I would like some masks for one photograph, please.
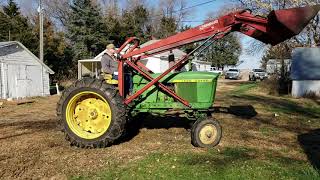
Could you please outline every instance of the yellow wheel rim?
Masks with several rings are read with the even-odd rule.
[[[97,93],[89,91],[85,91],[77,94],[72,97],[68,103],[66,109],[66,121],[71,131],[78,136],[85,139],[94,139],[99,137],[105,133],[108,129],[110,125],[112,116],[111,109],[107,100]]]
[[[208,145],[214,143],[214,140],[215,142],[217,136],[217,132],[216,127],[210,124],[209,124],[205,126],[200,130],[199,134],[199,138],[202,143]]]

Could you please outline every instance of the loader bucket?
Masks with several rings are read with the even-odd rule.
[[[318,13],[320,9],[320,5],[315,5],[313,6],[308,6],[299,8],[295,8],[280,10],[273,11],[268,15],[268,19],[267,32],[262,34],[256,34],[256,38],[263,42],[270,44],[275,45],[288,39],[300,33],[308,24]]]

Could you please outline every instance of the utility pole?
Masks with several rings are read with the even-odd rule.
[[[43,43],[43,13],[42,0],[39,0],[39,10],[38,8],[39,16],[39,23],[40,29],[39,33],[40,32],[39,34],[40,38],[39,36],[40,42],[40,49],[39,47],[40,51],[39,56],[40,56],[39,58],[42,63],[44,59],[43,46],[44,46]]]
[[[38,8],[39,16],[39,23],[40,29],[39,33],[40,39],[39,37],[40,41],[40,49],[39,47],[40,51],[39,56],[40,56],[39,58],[41,62],[44,62],[44,58],[43,47],[44,46],[43,39],[43,13],[42,0],[39,0],[39,10]],[[44,87],[43,74],[42,76],[43,72],[43,67],[41,64],[41,73],[40,78],[41,76],[42,90],[42,96],[44,96]]]

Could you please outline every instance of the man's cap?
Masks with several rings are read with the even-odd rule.
[[[115,49],[115,45],[113,44],[108,44],[106,47],[106,49]]]

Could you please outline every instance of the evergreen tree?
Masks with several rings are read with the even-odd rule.
[[[11,30],[10,26],[11,28],[10,17],[9,19],[7,15],[0,11],[0,41],[9,41],[10,37],[9,37],[11,33],[10,30]]]
[[[89,0],[73,0],[71,7],[72,11],[71,12],[69,21],[67,25],[68,37],[71,41],[72,47],[75,54],[74,61],[77,61],[78,59],[91,58],[99,53],[104,50],[107,43],[106,39],[107,39],[106,25],[103,23],[103,19],[100,12],[100,8],[98,7]]]
[[[108,37],[109,41],[113,42],[117,46],[121,46],[125,41],[128,37],[136,37],[140,39],[142,43],[150,39],[151,33],[151,28],[148,20],[149,16],[148,10],[143,4],[139,4],[124,10],[121,13],[117,14],[118,10],[116,9],[108,8],[105,19],[105,23],[107,27]],[[117,8],[118,6],[115,1],[112,7]]]
[[[20,10],[20,9],[16,3],[12,0],[8,0],[8,4],[2,7],[3,11],[4,12],[0,12],[0,21],[1,25],[0,30],[1,33],[0,38],[1,41],[19,41],[31,50],[32,52],[37,53],[36,48],[37,50],[37,44],[34,43],[37,39],[34,33],[33,33],[31,24],[29,20],[25,17],[21,15]]]
[[[3,9],[4,13],[10,17],[10,18],[17,17],[21,15],[20,11],[19,11],[20,9],[16,3],[12,0],[8,0],[8,5],[3,7]]]
[[[121,29],[123,37],[130,37],[134,36],[138,38],[143,42],[141,43],[145,42],[149,35],[148,34],[148,23],[147,25],[148,19],[148,10],[142,5],[137,5],[129,11],[125,10],[122,15],[122,21],[121,19],[122,24],[122,28]]]
[[[163,16],[161,19],[160,24],[160,28],[158,32],[157,31],[157,36],[160,38],[165,38],[167,37],[175,34],[178,28],[178,25],[175,18],[171,17],[167,17]]]
[[[239,41],[235,35],[231,34],[230,34],[225,37],[214,42],[204,53],[204,60],[213,64],[211,65],[220,68],[222,68],[222,70],[225,65],[235,65],[238,63],[239,57],[241,53],[241,46]]]
[[[107,16],[105,19],[106,27],[108,33],[108,37],[105,37],[111,42],[115,44],[117,48],[118,47],[121,46],[127,36],[127,34],[122,30],[122,26],[120,22],[121,21],[119,18],[111,16]]]
[[[118,47],[122,45],[120,44],[123,43],[125,39],[125,35],[124,32],[121,31],[122,27],[121,20],[122,19],[119,7],[117,0],[109,0],[106,9],[106,11],[104,19],[104,23],[106,24],[106,28],[108,33],[108,39]]]

